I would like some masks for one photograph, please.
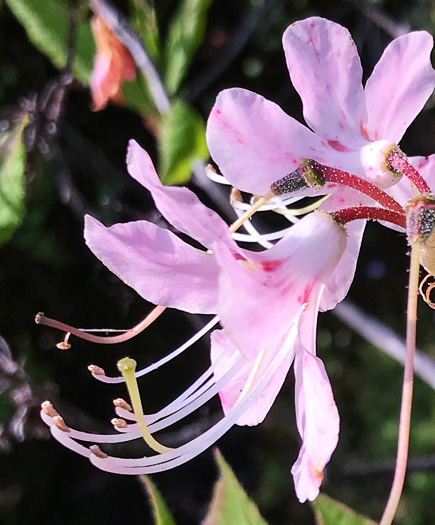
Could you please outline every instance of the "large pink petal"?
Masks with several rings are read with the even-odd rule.
[[[244,425],[253,426],[259,424],[264,420],[280,390],[293,360],[293,352],[291,351],[286,355],[285,360],[278,370],[257,398],[253,400],[249,407],[237,421],[237,425]],[[246,364],[236,377],[222,388],[219,393],[222,406],[225,416],[234,407],[240,396],[252,372],[255,362],[251,360],[246,360]],[[211,360],[214,365],[222,354],[226,355],[225,359],[220,361],[216,368],[214,373],[216,380],[222,377],[228,370],[228,363],[231,357],[237,350],[236,346],[223,330],[217,330],[212,333],[211,340]],[[269,364],[274,355],[265,355],[260,368],[256,377],[258,379]]]
[[[308,307],[317,288],[325,283],[343,254],[346,244],[346,232],[330,216],[321,212],[316,212],[308,215],[291,228],[290,232],[272,248],[259,254],[246,252],[234,253],[223,245],[216,247],[216,257],[222,269],[220,282],[219,313],[223,326],[245,356],[255,360],[261,350],[276,352],[285,334],[302,309]]]
[[[209,150],[212,157],[225,177],[238,189],[261,195],[266,193],[272,183],[295,170],[300,157],[317,158],[322,146],[320,140],[307,128],[283,112],[279,106],[252,92],[242,89],[235,88],[220,92],[208,119],[206,137]]]
[[[346,249],[340,261],[328,279],[320,302],[320,311],[326,311],[335,307],[337,303],[341,302],[347,294],[354,277],[363,234],[365,229],[366,221],[361,220],[351,222],[346,225],[347,235],[348,233]],[[327,211],[333,211],[349,207],[371,205],[377,204],[373,200],[357,191],[346,187],[340,187],[321,205],[320,209]]]
[[[114,273],[127,284],[133,288],[144,298],[152,303],[175,308],[192,313],[215,313],[217,308],[218,268],[215,258],[211,255],[190,246],[169,231],[146,221],[137,221],[124,224],[117,224],[109,228],[105,227],[93,217],[85,216],[85,241],[94,254]]]
[[[406,34],[396,39],[387,47],[366,84],[365,92],[368,115],[366,130],[370,139],[375,140],[382,138],[395,142],[399,142],[407,128],[421,110],[434,89],[435,83],[435,73],[431,65],[430,55],[433,44],[433,40],[430,34],[423,31]]]
[[[365,121],[366,115],[362,84],[362,68],[356,47],[347,29],[331,21],[316,16],[291,24],[284,34],[283,44],[291,80],[302,99],[304,116],[308,125],[334,149],[341,152],[357,148],[365,142],[361,134],[361,122]]]
[[[233,243],[226,224],[219,215],[201,203],[195,194],[186,188],[171,186],[163,186],[156,172],[152,161],[147,152],[138,145],[135,141],[131,140],[129,144],[127,156],[127,165],[130,175],[142,185],[150,191],[157,207],[164,217],[181,232],[185,233],[208,247],[215,241],[221,240],[230,244]]]
[[[313,501],[318,495],[320,486],[323,480],[323,471],[337,445],[339,433],[339,416],[325,368],[321,360],[305,349],[301,345],[296,350],[295,360],[296,394],[296,412],[298,429],[303,441],[299,456],[292,469],[297,497],[301,503],[307,500]]]

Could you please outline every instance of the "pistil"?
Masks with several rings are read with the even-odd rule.
[[[276,196],[289,194],[300,189],[314,188],[321,189],[328,183],[336,185],[345,186],[361,192],[378,202],[385,208],[399,213],[403,213],[403,209],[398,202],[378,187],[365,179],[341,170],[326,166],[310,159],[301,159],[299,167],[292,173],[274,183],[271,187],[271,192]]]
[[[127,357],[118,361],[117,365],[118,369],[122,374],[125,380],[130,399],[139,429],[144,440],[152,449],[159,453],[163,453],[171,451],[173,449],[160,444],[150,433],[146,424],[141,400],[137,382],[135,375],[136,365],[136,361]]]

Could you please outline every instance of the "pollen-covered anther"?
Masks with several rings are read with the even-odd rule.
[[[117,429],[124,429],[128,427],[127,423],[124,419],[120,418],[113,418],[111,421],[112,425]]]
[[[65,424],[63,417],[59,416],[61,415],[57,415],[52,418],[53,422],[54,425],[60,430],[64,432],[68,432],[70,431],[69,427]]]
[[[44,413],[50,417],[60,416],[59,415],[59,414],[55,409],[50,401],[46,400],[41,404],[41,408]]]
[[[87,367],[90,372],[94,375],[105,375],[105,373],[104,369],[96,365],[95,365],[92,364]]]
[[[89,448],[92,454],[101,459],[105,459],[109,457],[107,454],[102,451],[98,445],[91,445]]]
[[[307,180],[305,172],[303,166],[303,162],[307,159],[301,159],[300,165],[298,169],[273,183],[270,189],[274,196],[283,196],[291,194],[300,190],[309,188],[312,184]]]
[[[125,400],[121,398],[118,398],[113,400],[113,405],[116,407],[118,407],[126,410],[130,412],[133,410],[130,404],[125,401]]]

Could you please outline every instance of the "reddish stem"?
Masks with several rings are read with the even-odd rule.
[[[344,209],[331,213],[331,215],[343,225],[354,220],[358,220],[362,219],[367,220],[380,220],[392,223],[406,229],[406,218],[403,210],[399,213],[394,211],[376,207],[364,206],[360,207],[352,207]]]
[[[387,159],[387,163],[389,168],[406,176],[417,188],[420,193],[432,193],[431,189],[426,182],[419,173],[399,151],[393,150],[388,154]]]
[[[324,182],[331,182],[349,187],[359,191],[367,195],[379,203],[385,208],[399,213],[403,213],[403,208],[396,200],[383,191],[377,186],[362,178],[344,171],[326,166],[320,165],[321,173],[324,178]]]

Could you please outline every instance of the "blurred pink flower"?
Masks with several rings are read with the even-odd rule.
[[[150,191],[160,212],[177,229],[208,248],[208,252],[193,247],[169,231],[146,221],[138,221],[106,227],[88,215],[85,222],[85,239],[91,250],[107,267],[148,301],[194,313],[217,313],[224,329],[214,331],[211,336],[211,384],[203,391],[196,389],[192,399],[183,395],[161,411],[179,419],[205,403],[213,395],[219,393],[224,413],[223,419],[202,435],[176,449],[156,456],[134,460],[91,455],[91,451],[76,441],[115,442],[117,437],[88,434],[70,429],[62,432],[47,413],[43,414],[55,437],[67,446],[87,456],[101,468],[113,472],[137,474],[169,469],[190,459],[212,444],[235,423],[243,425],[255,425],[263,421],[278,393],[294,360],[295,366],[297,423],[303,442],[299,458],[293,470],[298,498],[302,501],[316,498],[322,479],[322,472],[338,442],[339,419],[330,384],[322,363],[315,355],[315,336],[319,302],[326,282],[340,260],[346,245],[346,231],[329,214],[318,212],[310,214],[294,226],[284,238],[265,252],[253,252],[239,248],[228,231],[226,223],[214,212],[203,205],[189,189],[162,185],[148,154],[132,141],[129,147],[127,162],[130,175]],[[130,425],[128,435],[122,433],[120,441],[140,437],[136,425]],[[151,423],[159,418],[160,429],[166,426],[162,414],[145,416]]]
[[[135,64],[131,56],[124,46],[104,22],[98,16],[94,16],[92,20],[92,28],[97,49],[97,53],[95,57],[94,68],[90,82],[93,101],[93,111],[104,109],[109,100],[119,103],[123,102],[122,91],[122,84],[126,81],[132,81],[136,78]]]

